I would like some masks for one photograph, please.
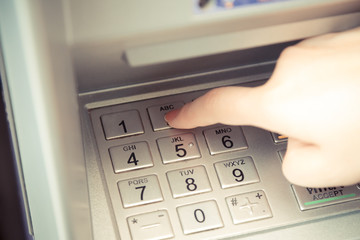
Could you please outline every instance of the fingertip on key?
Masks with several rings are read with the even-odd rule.
[[[173,124],[172,124],[174,120],[178,115],[180,111],[180,109],[176,109],[174,110],[169,112],[165,114],[164,118],[167,123],[171,126],[173,126]]]

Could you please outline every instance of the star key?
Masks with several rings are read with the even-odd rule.
[[[148,239],[146,240],[153,239],[173,239],[174,235],[169,217],[169,216],[166,210],[159,210],[159,211],[144,213],[129,217],[127,220],[131,235],[131,239]]]

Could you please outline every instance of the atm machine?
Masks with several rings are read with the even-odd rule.
[[[282,50],[302,39],[326,33],[346,30],[360,25],[360,2],[356,0],[185,0],[178,1],[90,0],[32,0],[2,0],[0,4],[1,76],[14,161],[17,167],[19,186],[22,196],[28,239],[92,239],[96,240],[165,239],[358,239],[360,235],[360,186],[335,186],[331,188],[307,188],[291,185],[281,174],[281,161],[286,151],[287,141],[285,136],[249,126],[232,126],[218,125],[188,130],[171,129],[162,119],[165,113],[190,101],[212,88],[233,85],[255,86],[263,84],[269,77]]]

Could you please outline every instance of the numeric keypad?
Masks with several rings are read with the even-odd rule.
[[[224,225],[222,217],[226,216],[229,223],[234,216],[236,224],[239,220],[239,209],[235,207],[222,216],[222,212],[231,202],[238,201],[243,205],[247,202],[239,195],[231,194],[228,188],[235,187],[260,181],[253,159],[249,157],[239,157],[234,159],[235,151],[244,151],[249,148],[242,129],[238,126],[217,125],[212,127],[188,130],[171,129],[164,119],[164,114],[182,106],[187,101],[176,99],[169,102],[155,102],[148,104],[140,103],[132,110],[115,106],[111,107],[109,111],[97,110],[96,117],[101,126],[101,130],[96,135],[101,138],[100,142],[106,147],[106,154],[104,159],[104,152],[100,152],[105,173],[112,199],[116,198],[112,203],[121,213],[115,213],[116,219],[122,226],[127,224],[128,234],[123,238],[130,239],[151,239],[186,238],[195,239],[210,230],[222,229]],[[182,236],[178,230],[173,231],[172,226],[182,226]],[[257,204],[251,199],[245,208]],[[260,219],[265,216],[253,218],[253,220]],[[218,211],[221,204],[223,210]]]

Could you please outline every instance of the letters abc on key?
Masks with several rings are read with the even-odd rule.
[[[165,111],[167,111],[175,109],[174,107],[175,106],[171,104],[169,105],[161,106],[160,108],[160,112]]]

